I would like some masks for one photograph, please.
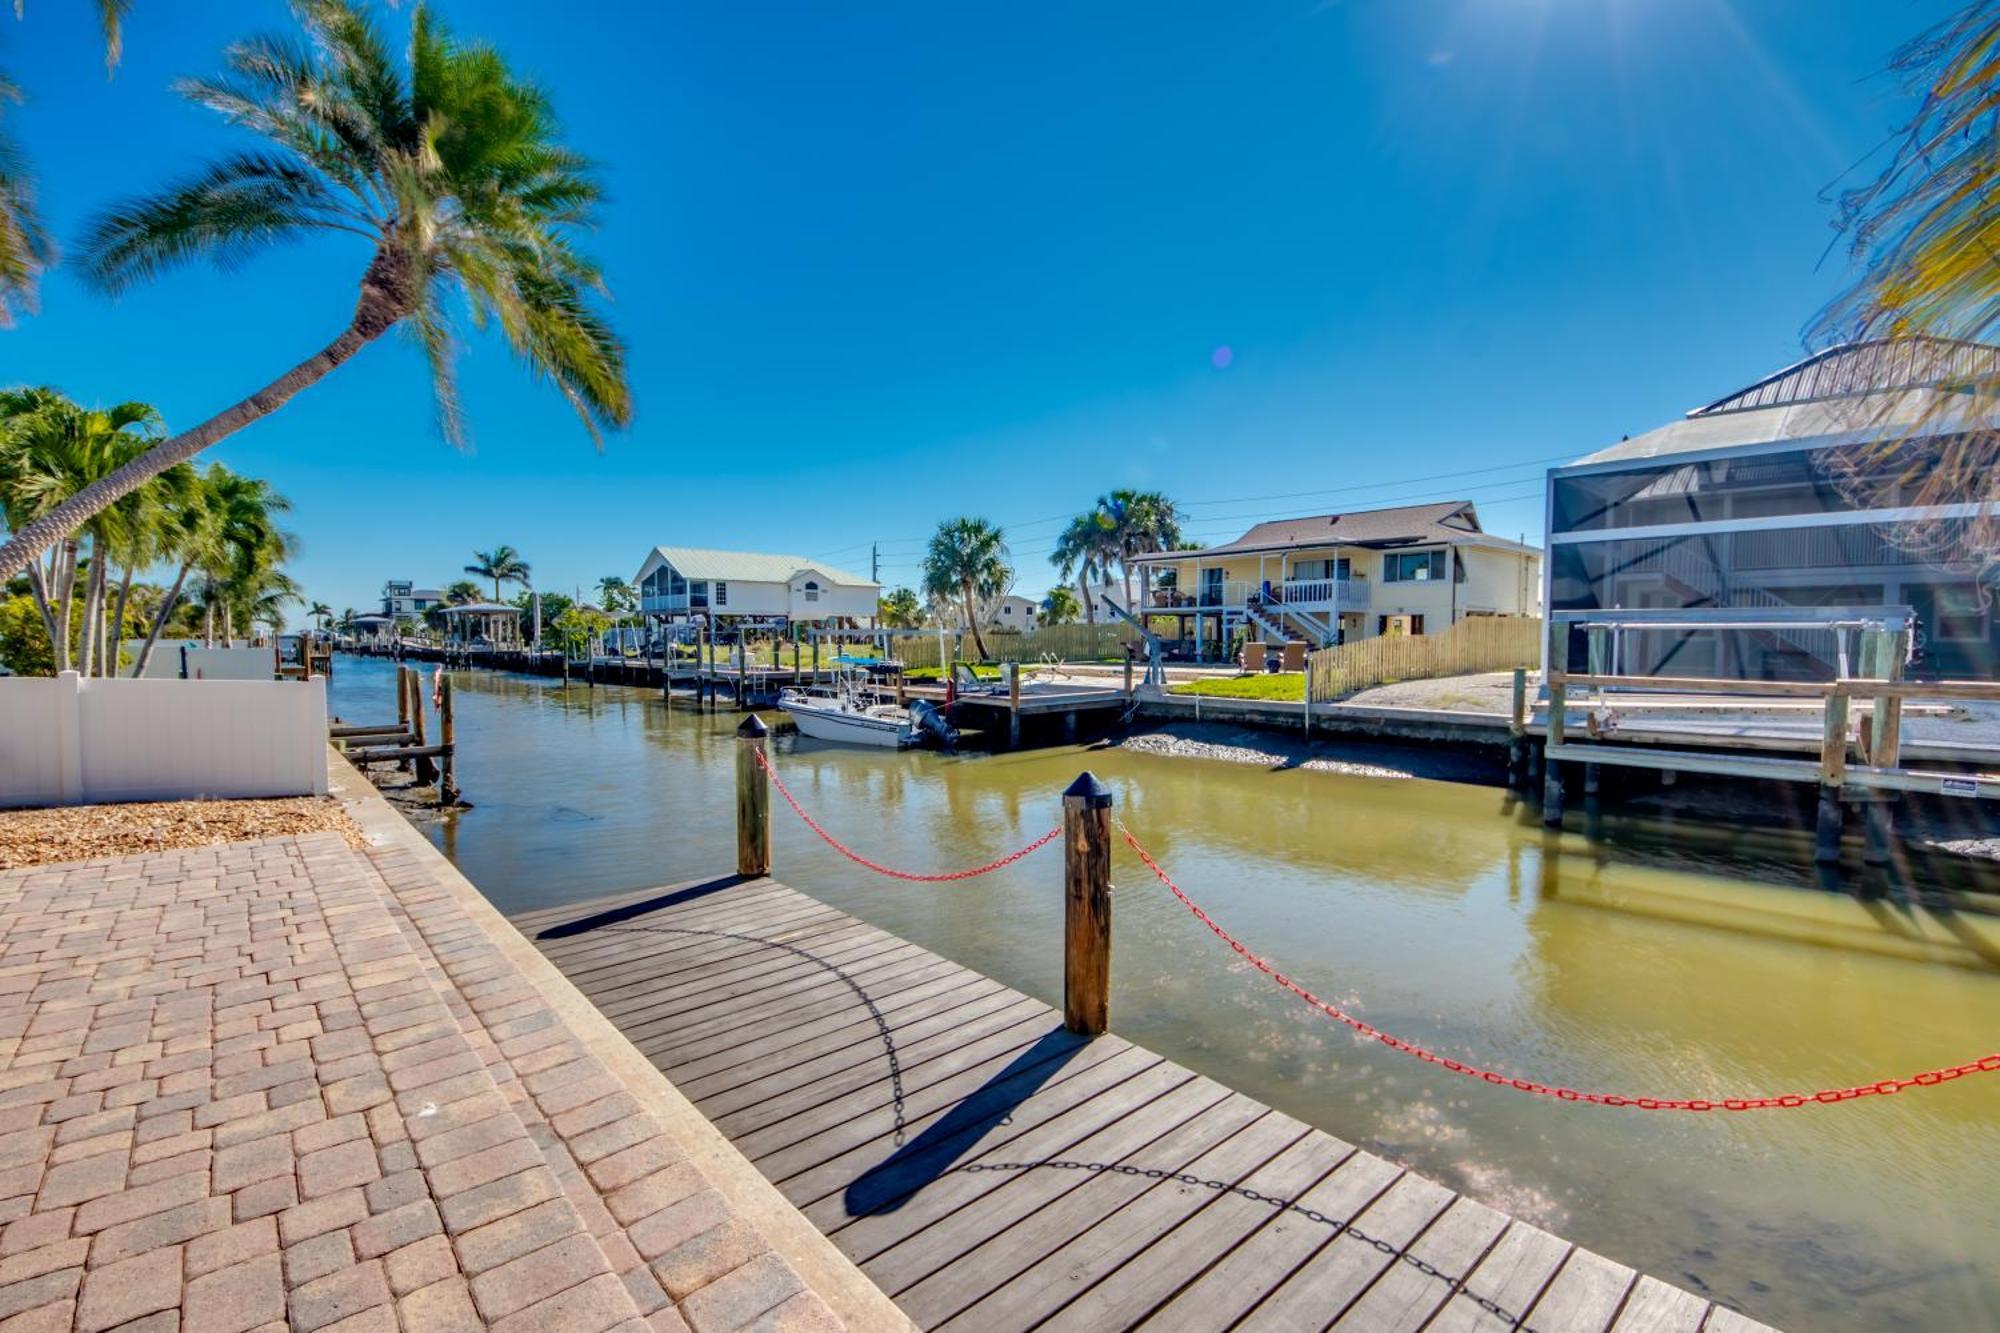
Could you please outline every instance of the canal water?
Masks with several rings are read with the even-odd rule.
[[[2000,883],[1952,861],[1919,866],[1932,907],[1824,891],[1801,879],[1810,841],[1792,829],[1610,820],[1598,838],[1550,834],[1498,789],[1077,748],[959,757],[837,748],[776,737],[773,763],[809,811],[861,852],[898,867],[934,872],[989,861],[1055,826],[1061,789],[1087,766],[1113,786],[1118,814],[1196,900],[1254,949],[1377,1027],[1470,1062],[1579,1089],[1709,1098],[1843,1087],[1965,1061],[2000,1048]],[[1478,1083],[1361,1040],[1285,993],[1218,943],[1121,845],[1116,854],[1113,1025],[1118,1032],[1319,1127],[1612,1257],[1791,1329],[2000,1328],[2000,1075],[1835,1105],[1740,1113],[1670,1113],[1563,1103]],[[655,692],[477,672],[455,675],[461,783],[475,807],[428,831],[499,909],[510,913],[716,874],[733,864],[733,715],[666,707]],[[1047,1001],[1061,1002],[1061,855],[1052,847],[988,877],[944,886],[895,883],[840,859],[777,802],[776,873],[816,897]],[[388,664],[343,657],[332,684],[335,713],[378,720],[394,708]]]

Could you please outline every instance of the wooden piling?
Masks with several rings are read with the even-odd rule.
[[[1515,668],[1512,674],[1512,692],[1508,752],[1508,782],[1511,789],[1523,786],[1527,743],[1526,736],[1527,709],[1526,668]]]
[[[421,671],[411,668],[412,735],[415,747],[421,750],[428,746],[425,702],[423,697]],[[414,774],[416,783],[428,785],[437,781],[438,772],[435,760],[429,754],[419,754],[414,761]]]
[[[1018,663],[1014,663],[1004,668],[1008,673],[1008,744],[1010,750],[1019,749],[1021,734],[1020,693],[1020,672]]]
[[[397,678],[396,687],[399,728],[407,733],[411,725],[412,681],[414,669],[400,664],[396,669]],[[411,763],[406,759],[397,764],[398,771],[411,772]]]
[[[1846,771],[1848,742],[1849,694],[1844,687],[1837,685],[1826,697],[1820,769],[1820,781],[1815,834],[1815,861],[1823,865],[1838,864],[1845,817],[1840,797]]]
[[[738,739],[737,770],[737,873],[745,878],[769,875],[771,866],[770,776],[758,759],[765,754],[768,728],[754,712],[746,717],[736,730]]]
[[[1092,1037],[1107,1031],[1111,949],[1111,790],[1087,770],[1063,794],[1065,918],[1064,1014],[1067,1031]]]
[[[1560,827],[1563,817],[1563,791],[1559,761],[1546,752],[1563,744],[1567,698],[1563,657],[1558,657],[1558,648],[1566,649],[1563,626],[1559,624],[1552,628],[1549,660],[1548,711],[1544,757],[1542,820],[1546,827]]]
[[[439,740],[443,750],[439,772],[439,801],[441,805],[454,806],[460,803],[461,793],[455,779],[455,731],[452,686],[451,679],[447,676],[441,680],[439,688]]]

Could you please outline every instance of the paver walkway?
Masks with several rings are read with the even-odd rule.
[[[335,835],[312,836],[0,873],[0,1330],[305,1331],[606,1330],[834,1329],[842,1324],[566,1025],[553,1007],[406,852],[355,853]]]

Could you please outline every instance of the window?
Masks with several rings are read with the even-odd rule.
[[[719,606],[727,605],[727,581],[716,581],[715,586],[714,605]]]
[[[820,588],[816,581],[808,580],[804,585],[804,600],[809,603],[816,603],[819,599]]]
[[[1384,582],[1406,582],[1440,580],[1445,577],[1445,553],[1442,549],[1424,552],[1399,552],[1386,555],[1384,561]]]
[[[708,603],[708,583],[704,581],[691,581],[687,584],[688,589],[690,606],[699,607],[706,607]]]

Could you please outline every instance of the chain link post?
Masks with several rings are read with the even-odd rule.
[[[1063,792],[1065,919],[1064,1015],[1067,1031],[1093,1037],[1107,1031],[1111,951],[1111,790],[1087,770]]]
[[[769,728],[752,712],[737,727],[738,747],[736,770],[737,786],[737,873],[744,878],[767,876],[771,868],[770,778],[766,766],[760,761],[765,752]]]

